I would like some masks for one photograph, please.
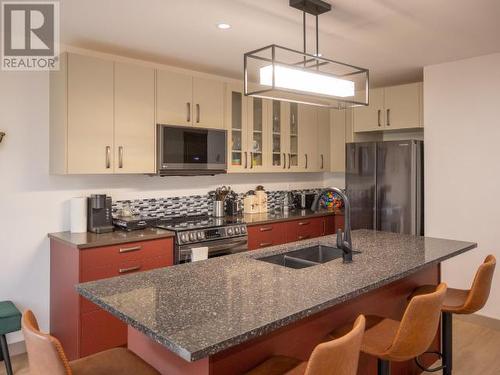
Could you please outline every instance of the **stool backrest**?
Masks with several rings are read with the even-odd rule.
[[[40,332],[36,318],[31,310],[27,310],[23,314],[21,323],[26,345],[30,370],[30,375],[43,375],[47,374],[56,375],[73,375],[68,361],[59,340],[50,335]]]
[[[431,293],[416,296],[411,299],[406,309],[395,337],[392,344],[387,350],[387,354],[395,360],[404,361],[415,357],[422,354],[428,349],[436,335],[440,319],[441,308],[445,297],[447,288],[446,284],[442,283],[437,286],[435,291]]]
[[[460,314],[471,314],[481,309],[486,303],[489,297],[494,272],[496,265],[496,258],[492,255],[488,255],[477,271],[475,277],[464,304],[460,309]]]
[[[345,335],[337,339],[324,343],[318,345],[313,351],[308,362],[304,375],[328,375],[334,373],[337,375],[356,375],[358,366],[359,354],[365,328],[366,321],[364,316],[360,315],[356,320],[351,331]]]

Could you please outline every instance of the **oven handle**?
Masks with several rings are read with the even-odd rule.
[[[247,238],[245,237],[244,239],[240,239],[236,241],[227,242],[221,243],[221,241],[218,241],[218,244],[210,245],[204,245],[208,247],[208,253],[210,258],[210,254],[217,253],[223,251],[228,251],[230,254],[242,252],[248,250],[247,245]],[[182,247],[181,246],[180,251],[184,253],[188,252],[190,253],[192,248],[205,246],[201,243],[194,246],[190,246]],[[237,249],[237,251],[229,251],[233,249]]]

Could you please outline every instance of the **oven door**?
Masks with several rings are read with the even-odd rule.
[[[157,134],[158,173],[161,175],[193,175],[225,173],[227,169],[227,154],[226,150],[227,138],[226,130],[200,128],[165,125],[158,125]]]
[[[245,237],[230,238],[219,240],[210,241],[179,246],[176,256],[176,264],[190,262],[192,253],[190,249],[200,247],[208,247],[208,257],[211,258],[221,256],[234,254],[246,251],[248,250],[248,240],[246,235]]]

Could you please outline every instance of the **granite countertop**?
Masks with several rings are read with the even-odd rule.
[[[173,237],[175,235],[174,232],[157,228],[147,228],[145,229],[127,232],[122,230],[117,230],[107,233],[98,234],[90,232],[80,233],[72,233],[68,231],[55,233],[49,233],[48,238],[60,241],[80,249],[84,249],[125,243]]]
[[[123,243],[166,238],[175,236],[174,232],[157,228],[149,228],[145,229],[128,232],[117,228],[114,232],[98,234],[89,232],[83,233],[72,233],[68,231],[48,234],[49,238],[57,240],[78,248],[83,249],[105,246],[109,246]],[[321,217],[331,215],[343,215],[343,212],[339,211],[321,210],[316,212],[309,210],[290,210],[289,212],[271,211],[266,213],[254,214],[244,214],[235,218],[249,225],[266,224],[274,222],[282,222],[296,220],[303,218]]]
[[[244,214],[240,216],[244,222],[248,225],[267,224],[275,222],[284,222],[288,221],[299,220],[303,218],[307,218],[322,217],[332,215],[343,215],[343,211],[335,211],[323,209],[318,211],[293,209],[287,212],[279,211],[270,211],[265,213],[251,214]]]
[[[79,293],[188,361],[195,361],[274,330],[407,276],[429,265],[435,264],[476,247],[476,243],[404,235],[366,230],[352,231],[354,249],[362,251],[351,264],[343,264],[340,258],[324,264],[302,269],[291,269],[254,259],[312,245],[322,244],[335,245],[336,235],[328,236],[222,257],[77,285]]]

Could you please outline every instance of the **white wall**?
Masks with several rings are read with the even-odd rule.
[[[426,67],[424,73],[425,164],[426,168],[425,191],[425,203],[426,235],[466,240],[478,242],[479,248],[444,263],[442,277],[451,286],[465,289],[469,287],[476,269],[486,255],[492,253],[500,260],[500,53],[486,56]],[[480,314],[500,319],[500,270],[497,269],[489,302]]]
[[[0,130],[7,133],[0,147],[0,300],[12,299],[20,309],[31,308],[39,318],[42,329],[48,330],[49,314],[49,244],[46,233],[69,229],[69,199],[74,196],[86,195],[92,192],[106,192],[116,199],[140,198],[198,194],[203,194],[221,184],[230,184],[237,192],[244,192],[261,183],[269,190],[323,186],[323,174],[283,174],[231,175],[200,177],[97,176],[49,176],[48,168],[48,75],[44,73],[24,72],[0,72]],[[21,337],[20,333],[11,335],[8,341],[19,341]]]

